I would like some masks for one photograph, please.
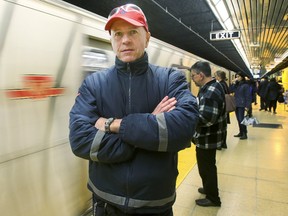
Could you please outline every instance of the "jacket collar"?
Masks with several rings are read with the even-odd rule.
[[[137,61],[127,63],[122,61],[116,57],[115,64],[117,71],[123,73],[129,73],[129,69],[131,73],[135,75],[138,75],[146,72],[148,68],[148,56],[146,52],[145,52],[142,58],[135,60]]]
[[[212,84],[218,81],[215,79],[213,79],[211,80],[206,83],[205,84],[205,85],[201,87],[201,91],[202,89],[203,91],[207,89],[205,88],[207,88]]]

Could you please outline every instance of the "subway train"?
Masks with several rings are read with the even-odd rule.
[[[59,0],[0,0],[0,115],[1,119],[0,130],[0,189],[0,214],[7,216],[13,215],[30,216],[75,216],[83,215],[90,206],[91,202],[91,195],[86,187],[87,175],[87,161],[76,157],[71,151],[68,138],[69,112],[74,102],[79,87],[85,76],[111,66],[115,59],[109,40],[109,35],[104,29],[106,18],[91,13]],[[151,39],[147,52],[151,63],[169,67],[177,67],[185,73],[193,94],[197,94],[197,88],[190,80],[189,69],[193,63],[202,59],[196,56],[154,38]],[[234,73],[211,63],[213,72],[219,69],[226,71],[229,78]]]

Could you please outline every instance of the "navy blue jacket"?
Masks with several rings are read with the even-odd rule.
[[[100,72],[96,72],[86,78],[81,86],[74,105],[70,113],[70,144],[74,154],[89,161],[89,189],[93,191],[98,198],[110,203],[128,213],[160,213],[171,207],[175,200],[175,184],[178,173],[177,166],[177,152],[190,146],[190,142],[193,136],[198,119],[198,111],[196,99],[189,91],[186,80],[182,73],[174,69],[159,67],[149,64],[146,52],[144,57],[132,63],[125,63],[116,58],[116,66]],[[113,117],[122,119],[119,134],[106,133],[95,128],[95,123],[99,117]],[[155,115],[151,114],[155,108],[166,95],[177,98],[176,108],[171,111]]]
[[[250,90],[250,88],[249,84],[245,81],[237,81],[236,84],[231,85],[231,92],[234,92],[235,100],[236,107],[240,107],[244,108],[251,109],[252,97]]]
[[[281,92],[281,88],[280,84],[279,84],[275,81],[270,81],[268,85],[267,84],[267,89],[266,98],[268,101],[277,100],[280,94],[282,94]]]
[[[264,80],[260,82],[257,92],[260,97],[265,98],[267,93],[267,87],[269,83],[269,81],[265,79]]]

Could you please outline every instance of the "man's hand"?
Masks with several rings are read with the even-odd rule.
[[[95,126],[98,130],[105,131],[105,121],[108,119],[101,117],[96,121]]]
[[[160,113],[167,112],[168,112],[174,109],[175,107],[175,103],[176,105],[177,101],[175,97],[169,99],[168,95],[167,97],[166,95],[162,100],[157,106],[152,113],[153,114],[155,115]]]

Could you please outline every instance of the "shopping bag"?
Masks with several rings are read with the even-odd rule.
[[[229,94],[225,94],[226,110],[227,113],[232,112],[236,110],[235,98],[234,96]]]
[[[259,122],[256,117],[251,116],[247,115],[246,115],[242,121],[241,124],[248,126],[251,125],[259,124]]]

